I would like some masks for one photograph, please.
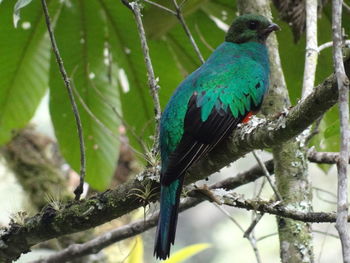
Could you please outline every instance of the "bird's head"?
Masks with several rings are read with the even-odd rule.
[[[247,14],[238,17],[235,19],[228,31],[225,38],[225,41],[237,43],[254,42],[264,43],[271,32],[278,30],[281,28],[276,24],[273,23],[263,16],[254,14]]]

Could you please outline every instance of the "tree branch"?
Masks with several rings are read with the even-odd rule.
[[[349,156],[349,141],[350,137],[349,122],[349,80],[346,75],[343,62],[342,47],[342,4],[343,0],[332,0],[332,18],[333,40],[333,59],[339,94],[339,107],[340,129],[340,152],[337,164],[338,171],[337,216],[336,227],[339,234],[342,246],[343,262],[350,263],[350,240],[347,222],[348,212],[348,186],[347,171]]]
[[[318,47],[318,52],[320,52],[327,48],[331,47],[333,46],[333,42],[327,42],[323,44]],[[344,43],[345,46],[350,47],[350,40],[345,40]]]
[[[155,226],[156,226],[159,213],[159,211],[145,220],[139,220],[133,223],[128,224],[111,231],[103,234],[87,242],[80,244],[73,244],[66,248],[46,258],[30,262],[33,263],[47,263],[64,262],[84,256],[97,253],[104,248],[116,242],[135,236],[148,230]],[[225,205],[233,206],[239,208],[250,210],[258,211],[305,222],[322,223],[335,222],[336,218],[336,213],[312,212],[301,212],[300,210],[287,208],[280,203],[264,201],[260,199],[251,199],[253,200],[243,199],[241,195],[228,194],[220,197]],[[217,183],[209,187],[215,193],[215,189],[231,189],[235,187],[230,180],[238,180],[233,178],[242,178],[248,176],[248,174],[253,173],[257,176],[263,176],[264,171],[257,172],[256,166],[252,169],[235,177]],[[193,207],[206,200],[204,197],[199,194],[197,190],[192,190],[186,194],[189,196],[194,196],[185,199],[180,205],[180,212]],[[271,163],[273,162],[268,162],[269,167]],[[239,226],[242,231],[243,229]]]
[[[336,164],[338,161],[339,157],[339,153],[337,152],[318,152],[313,148],[311,148],[308,152],[308,160],[311,162],[322,164]],[[348,162],[349,164],[350,162],[350,157]]]
[[[146,177],[153,176],[154,171],[145,170],[139,178],[126,182],[114,190],[110,190],[85,200],[68,203],[65,207],[58,211],[48,207],[33,217],[27,218],[24,225],[12,224],[0,234],[0,257],[3,261],[17,259],[20,254],[29,250],[31,246],[46,240],[67,234],[82,231],[119,217],[141,206],[145,200],[141,200],[132,193],[136,189],[144,189],[149,183],[153,189],[159,187],[157,182]],[[302,102],[292,109],[288,114],[281,116],[277,119],[268,121],[264,120],[257,121],[254,119],[234,132],[229,140],[224,142],[191,169],[186,179],[186,185],[207,177],[252,150],[277,145],[294,137],[305,129],[317,118],[336,103],[338,95],[337,85],[333,74],[322,84],[315,88],[313,92]],[[228,185],[235,187],[256,180],[256,173],[248,173],[248,174],[231,179]],[[156,201],[159,196],[153,196],[148,202]],[[271,164],[266,164],[268,169],[271,169]],[[256,166],[258,170],[262,173],[260,167]]]
[[[248,210],[253,210],[271,214],[281,217],[287,218],[309,223],[327,223],[336,221],[336,213],[314,212],[304,212],[297,208],[293,209],[290,209],[290,206],[285,206],[278,202],[265,201],[258,199],[244,199],[240,196],[235,194],[231,194],[223,197],[223,204],[231,206]],[[346,219],[350,222],[350,217]]]
[[[306,97],[311,93],[314,86],[314,82],[316,73],[316,69],[318,57],[317,31],[317,12],[318,0],[306,0],[306,50],[305,59],[304,74],[302,94],[302,98]]]
[[[70,81],[64,66],[63,61],[58,48],[52,28],[48,8],[45,0],[42,0],[42,5],[45,16],[45,19],[50,38],[53,51],[55,55],[57,63],[65,85],[69,96],[70,102],[72,106],[74,116],[76,123],[79,140],[80,150],[80,182],[74,192],[75,194],[75,200],[79,200],[81,195],[83,192],[83,187],[86,170],[86,166],[85,147],[84,143],[83,130],[81,120],[76,102],[74,96]]]
[[[158,152],[158,147],[160,127],[161,111],[160,103],[158,93],[159,87],[158,82],[155,76],[153,68],[151,59],[149,54],[149,50],[143,25],[141,12],[140,11],[140,7],[137,1],[129,3],[125,0],[121,1],[133,12],[137,26],[138,33],[140,38],[143,54],[147,70],[148,78],[148,82],[151,94],[153,99],[153,103],[155,116],[155,121],[156,125],[155,129],[154,142],[152,152],[154,153]]]
[[[270,174],[266,167],[264,163],[261,159],[257,154],[255,151],[252,151],[255,158],[257,162],[263,171],[265,176],[269,183],[272,189],[275,194],[277,199],[281,201],[282,199],[282,198],[278,191],[275,187],[272,181],[271,182]]]
[[[176,10],[176,16],[181,24],[192,45],[193,46],[195,51],[201,62],[203,64],[205,61],[194,39],[185,21],[181,11],[181,5],[180,7],[177,3],[177,0],[173,0],[174,5]]]
[[[155,226],[156,226],[159,213],[159,211],[145,220],[139,220],[133,223],[118,228],[114,230],[101,235],[83,244],[74,244],[44,259],[31,262],[34,263],[64,262],[90,254],[97,253],[102,249],[114,243],[139,234]],[[260,166],[256,166],[245,172],[241,173],[234,177],[223,180],[209,187],[210,190],[221,188],[222,189],[231,190],[240,186],[241,185],[254,180],[262,176],[264,172],[260,170]],[[195,206],[201,202],[207,200],[203,196],[199,194],[197,190],[194,188],[186,194],[193,197],[186,198],[180,205],[180,212],[181,212]],[[272,168],[272,161],[270,161],[265,163],[266,166],[271,172]]]

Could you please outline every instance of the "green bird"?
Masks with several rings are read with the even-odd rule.
[[[227,32],[225,40],[212,54],[204,64],[186,78],[178,87],[169,101],[161,118],[160,131],[161,175],[160,180],[161,186],[160,213],[156,235],[154,254],[157,258],[164,259],[169,258],[171,244],[174,244],[180,197],[185,174],[189,168],[231,134],[238,124],[247,122],[252,114],[258,111],[268,90],[269,80],[269,64],[266,40],[270,33],[279,29],[277,25],[260,15],[249,14],[237,17]]]

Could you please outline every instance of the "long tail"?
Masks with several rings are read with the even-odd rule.
[[[160,211],[156,235],[154,254],[157,258],[161,259],[165,259],[169,257],[171,244],[174,244],[178,215],[178,211],[181,191],[183,182],[183,177],[178,179],[167,186],[161,185]]]

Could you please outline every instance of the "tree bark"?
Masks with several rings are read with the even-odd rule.
[[[303,211],[307,212],[311,211],[311,189],[308,176],[308,169],[305,145],[297,139],[292,139],[272,148],[273,153],[277,188],[283,200],[283,204],[292,206]],[[282,263],[313,262],[312,234],[310,224],[285,218],[277,217],[278,228],[280,244],[280,255]],[[269,50],[271,75],[270,78],[270,88],[268,96],[265,99],[262,110],[265,115],[269,115],[283,112],[291,106],[288,92],[281,65],[278,49],[278,43],[275,35],[269,37],[267,45]],[[239,0],[238,5],[239,13],[258,13],[270,18],[272,17],[269,1],[263,0]]]

